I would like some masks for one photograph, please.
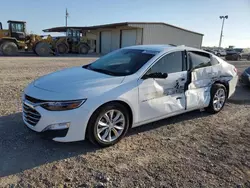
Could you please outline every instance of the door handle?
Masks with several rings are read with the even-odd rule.
[[[182,99],[182,97],[177,97],[176,100],[178,100]]]
[[[185,78],[181,78],[180,80],[183,81],[185,81]]]

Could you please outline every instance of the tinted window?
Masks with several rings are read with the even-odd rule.
[[[20,23],[13,23],[11,24],[12,30],[12,32],[24,32],[24,24]]]
[[[182,53],[181,51],[179,52],[175,52],[168,54],[162,58],[157,62],[156,62],[150,70],[150,73],[158,73],[156,72],[163,73],[170,73],[181,72],[182,70]]]
[[[97,60],[87,67],[88,69],[112,75],[121,76],[129,75],[134,73],[136,72],[146,63],[159,52],[154,51],[150,51],[135,49],[122,49],[106,55]]]
[[[191,68],[199,68],[209,66],[211,66],[211,62],[210,55],[206,53],[201,52],[197,52],[193,51],[194,52],[190,52],[188,53],[189,55],[190,60],[192,65]]]
[[[241,53],[243,50],[244,49],[238,48],[233,49],[237,52]]]

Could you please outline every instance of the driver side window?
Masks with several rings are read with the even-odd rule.
[[[164,74],[165,73],[169,74],[170,73],[174,73],[183,71],[183,55],[182,51],[177,51],[179,52],[173,52],[169,54],[166,55],[156,62],[150,69],[147,74],[160,73]]]

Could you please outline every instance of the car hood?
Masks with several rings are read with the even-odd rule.
[[[49,91],[50,92],[62,93],[75,92],[79,92],[88,90],[92,90],[92,89],[97,87],[102,88],[102,91],[104,91],[120,84],[124,78],[124,76],[122,77],[116,77],[89,70],[81,67],[73,67],[75,68],[70,68],[55,72],[42,77],[41,77],[33,82],[33,85],[37,88]]]

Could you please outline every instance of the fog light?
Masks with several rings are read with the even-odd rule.
[[[70,127],[70,123],[68,122],[63,123],[53,124],[46,127],[43,131],[50,130],[59,130],[66,129]]]

